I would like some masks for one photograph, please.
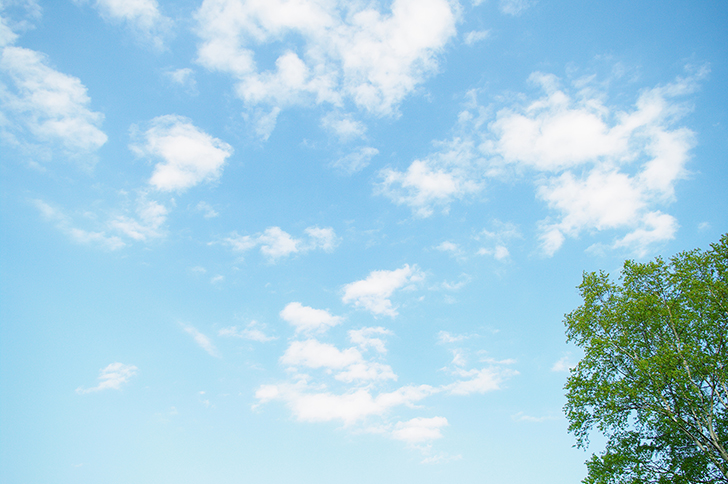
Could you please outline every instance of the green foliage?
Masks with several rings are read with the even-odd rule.
[[[580,288],[583,304],[565,317],[567,339],[584,349],[584,357],[572,371],[565,386],[567,399],[564,409],[579,448],[587,448],[590,431],[596,428],[608,438],[605,451],[587,462],[588,476],[583,482],[588,484],[697,483],[728,483],[728,367],[728,233],[708,251],[693,250],[676,255],[667,263],[660,258],[648,263],[625,262],[619,284],[612,282],[607,273],[585,273]]]

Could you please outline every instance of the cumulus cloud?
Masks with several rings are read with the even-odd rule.
[[[123,23],[143,42],[152,44],[155,48],[160,50],[164,48],[164,42],[169,33],[172,23],[171,19],[161,14],[157,0],[96,0],[92,3],[106,21]],[[74,0],[78,3],[85,3],[90,0]]]
[[[442,428],[448,425],[448,420],[444,417],[435,417],[431,418],[414,418],[405,422],[398,422],[391,434],[394,439],[403,441],[409,444],[420,444],[432,441],[443,437],[441,431]]]
[[[364,309],[376,315],[386,315],[394,318],[398,314],[390,299],[395,291],[404,287],[424,280],[424,275],[416,265],[410,266],[406,264],[401,268],[390,271],[384,270],[372,271],[366,279],[350,283],[344,286],[342,301],[348,304],[352,304],[356,307]]]
[[[336,136],[343,142],[349,141],[363,137],[366,131],[366,126],[361,122],[354,119],[351,114],[335,112],[332,111],[321,118],[321,123],[322,127]]]
[[[133,365],[126,365],[119,362],[115,362],[100,370],[99,383],[97,386],[85,389],[81,387],[76,389],[76,393],[83,394],[90,393],[108,389],[120,390],[121,385],[127,383],[130,378],[136,375],[138,368]]]
[[[209,354],[214,357],[219,357],[219,354],[215,346],[212,342],[209,337],[200,332],[194,327],[190,325],[182,324],[182,327],[184,331],[192,336],[197,344],[204,350]]]
[[[138,156],[162,159],[155,166],[153,174],[149,182],[152,186],[161,191],[183,191],[205,181],[216,181],[221,175],[226,159],[234,153],[231,146],[194,126],[188,118],[175,115],[165,115],[154,118],[150,123],[150,127],[142,134],[143,141],[129,146]]]
[[[399,103],[438,68],[437,55],[455,34],[457,13],[455,5],[445,0],[394,0],[389,13],[377,10],[374,4],[342,1],[320,2],[312,0],[273,0],[265,2],[244,2],[240,0],[205,0],[195,15],[198,23],[197,32],[201,39],[197,62],[210,70],[223,72],[233,76],[236,93],[249,109],[261,105],[280,107],[305,103],[328,104],[337,107],[349,100],[361,109],[380,116],[396,114]],[[256,63],[256,49],[272,46],[280,48],[274,69],[261,71]],[[359,132],[359,128],[353,124],[348,126],[339,125],[340,132]],[[303,43],[294,51],[289,40]]]
[[[486,30],[479,30],[477,31],[471,31],[466,34],[464,38],[464,43],[467,45],[472,45],[485,39],[490,35],[490,32]]]
[[[51,157],[46,150],[58,148],[66,156],[91,160],[90,155],[107,142],[107,136],[100,128],[104,115],[89,109],[91,102],[86,88],[78,78],[64,74],[52,68],[46,56],[37,51],[14,46],[15,35],[3,22],[3,28],[0,59],[0,134],[6,143],[24,149],[46,149],[42,156]],[[10,84],[6,84],[3,78],[9,79]]]
[[[280,317],[295,327],[296,333],[307,332],[321,332],[339,324],[342,322],[342,317],[331,315],[328,310],[315,309],[311,307],[305,306],[298,302],[290,302],[280,313]]]
[[[517,101],[490,114],[490,110],[478,104],[475,92],[471,92],[458,118],[453,139],[435,143],[436,150],[426,157],[415,160],[405,169],[385,168],[374,192],[387,196],[395,203],[409,206],[415,216],[430,217],[438,208],[445,214],[453,202],[482,192],[487,183],[498,179],[531,181],[535,186],[537,197],[552,213],[538,223],[542,251],[548,256],[553,255],[567,239],[585,233],[609,232],[615,234],[611,249],[625,248],[638,255],[646,254],[652,247],[674,237],[679,223],[663,209],[674,200],[676,183],[687,176],[690,151],[695,144],[694,133],[678,123],[691,108],[681,99],[696,90],[709,71],[708,66],[696,67],[687,66],[688,75],[669,83],[641,91],[632,106],[612,106],[607,103],[607,92],[591,78],[576,79],[569,88],[557,76],[536,72],[529,79],[541,91],[538,97],[509,96]],[[494,239],[492,245],[482,248],[481,254],[506,259],[509,253],[507,245]]]
[[[350,330],[348,333],[349,339],[352,343],[358,345],[364,352],[370,348],[371,348],[378,352],[383,354],[387,351],[383,340],[377,336],[385,336],[394,334],[390,331],[382,327],[365,327],[358,330]]]
[[[298,239],[276,226],[267,228],[262,234],[240,236],[235,232],[223,242],[237,252],[245,252],[259,246],[260,252],[272,262],[297,253],[304,253],[318,249],[330,252],[341,242],[332,227],[322,228],[315,226],[308,227],[304,231],[307,237]]]
[[[568,372],[570,369],[575,367],[575,364],[570,361],[570,355],[565,355],[553,364],[551,368],[551,372]]]
[[[518,374],[518,372],[502,366],[492,366],[487,368],[466,370],[462,368],[455,368],[454,373],[464,379],[462,379],[444,386],[444,390],[454,395],[469,395],[475,393],[481,394],[500,389],[503,382],[507,379]]]
[[[221,329],[217,332],[219,336],[240,338],[253,341],[262,342],[274,341],[277,338],[273,336],[269,336],[265,334],[266,325],[253,320],[245,328],[239,329],[235,326]]]

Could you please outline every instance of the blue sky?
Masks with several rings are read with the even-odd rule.
[[[563,384],[580,351],[565,344],[562,317],[577,306],[582,271],[603,269],[616,276],[624,259],[646,260],[714,243],[728,226],[728,93],[728,6],[723,2],[468,0],[339,1],[335,0],[133,0],[1,0],[0,35],[1,302],[0,318],[0,481],[11,483],[384,482],[579,483],[588,453],[575,449],[562,414]]]

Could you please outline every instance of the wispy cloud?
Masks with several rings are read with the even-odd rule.
[[[127,383],[130,378],[136,375],[138,368],[133,365],[127,365],[117,362],[115,362],[100,370],[99,383],[96,387],[86,388],[79,387],[75,391],[80,394],[86,394],[108,389],[120,390],[122,384]]]
[[[239,329],[235,326],[218,330],[218,336],[240,338],[253,341],[262,342],[269,342],[277,339],[278,337],[270,336],[265,333],[266,325],[253,320],[245,328]]]
[[[216,347],[212,342],[209,337],[200,332],[194,327],[190,325],[181,324],[183,330],[192,336],[197,344],[204,350],[209,354],[214,357],[220,357]]]
[[[298,333],[322,332],[341,323],[343,318],[331,315],[328,310],[317,309],[307,306],[305,306],[298,302],[290,302],[280,313],[280,317],[292,325]]]
[[[101,17],[110,22],[124,23],[140,42],[151,44],[155,49],[163,50],[165,46],[165,41],[169,36],[173,21],[160,13],[158,1],[154,0],[95,0],[93,6],[98,10]],[[90,0],[73,0],[77,3],[86,3]]]
[[[245,252],[259,246],[259,251],[273,263],[280,259],[294,254],[307,252],[318,249],[330,252],[336,248],[340,241],[331,227],[323,228],[316,226],[307,227],[304,231],[306,238],[295,238],[280,228],[274,226],[266,229],[263,233],[241,236],[235,232],[229,237],[224,239],[224,243],[229,246],[236,252]]]

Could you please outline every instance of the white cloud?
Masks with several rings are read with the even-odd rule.
[[[414,418],[405,422],[398,422],[391,434],[394,439],[403,441],[409,444],[419,444],[432,441],[443,437],[440,429],[448,425],[448,420],[444,417],[434,417],[432,418]]]
[[[196,206],[196,210],[203,213],[204,218],[214,218],[219,216],[219,213],[208,203],[204,201],[200,201]]]
[[[517,16],[530,7],[531,2],[528,0],[500,0],[499,5],[501,12],[508,15]]]
[[[440,331],[437,336],[438,342],[442,344],[455,343],[463,341],[468,338],[468,336],[462,335],[453,335],[446,331]]]
[[[695,91],[709,70],[706,66],[695,68],[687,66],[688,75],[668,84],[642,90],[632,107],[609,106],[603,85],[596,84],[593,77],[576,79],[568,89],[556,76],[536,72],[529,78],[543,93],[531,101],[524,95],[507,97],[518,101],[491,114],[491,109],[478,105],[474,92],[470,92],[464,110],[460,113],[453,138],[449,141],[435,143],[436,151],[422,159],[414,160],[406,170],[383,169],[375,192],[389,197],[394,203],[408,205],[416,216],[427,217],[438,207],[446,214],[452,202],[481,192],[490,179],[524,179],[534,182],[537,196],[553,213],[538,223],[542,251],[552,256],[568,238],[574,238],[585,232],[616,232],[612,248],[626,248],[638,255],[645,254],[654,246],[672,238],[679,225],[663,208],[674,200],[676,183],[688,175],[686,165],[695,142],[694,133],[678,123],[691,108],[679,99]],[[509,252],[505,239],[493,239],[490,246],[482,247],[481,254],[507,260]]]
[[[145,241],[152,238],[162,237],[163,233],[161,229],[166,219],[168,212],[166,207],[155,201],[146,199],[142,196],[137,203],[137,218],[133,218],[126,216],[119,216],[109,222],[109,227],[137,241]]]
[[[278,339],[275,337],[266,335],[265,332],[266,325],[253,320],[244,328],[239,330],[236,326],[221,329],[217,332],[219,336],[228,337],[235,337],[260,342],[266,342]]]
[[[519,422],[525,422],[538,423],[551,420],[558,420],[558,418],[553,416],[548,416],[536,417],[524,414],[523,412],[519,412],[511,416],[512,420]]]
[[[328,131],[334,134],[343,142],[349,141],[363,137],[366,131],[366,126],[361,122],[356,120],[349,114],[336,112],[332,111],[321,118],[321,126]]]
[[[402,268],[390,271],[383,270],[372,271],[366,279],[358,281],[345,285],[342,301],[348,304],[352,304],[356,307],[365,309],[376,315],[386,315],[394,318],[398,314],[390,299],[394,291],[408,285],[424,280],[424,275],[416,265],[410,266],[406,263]]]
[[[328,392],[307,392],[308,388],[304,385],[279,384],[281,385],[263,385],[257,390],[255,395],[260,404],[276,400],[285,402],[299,421],[315,422],[342,421],[347,427],[371,416],[382,416],[392,408],[405,405],[411,407],[417,402],[434,393],[436,389],[428,385],[412,386],[403,386],[392,392],[384,392],[373,395],[369,388],[361,388],[340,394]]]
[[[321,228],[317,226],[312,226],[305,229],[304,231],[309,237],[308,245],[305,246],[305,250],[321,249],[327,252],[331,252],[340,244],[340,240],[336,235],[332,227]]]
[[[381,13],[370,3],[335,1],[323,2],[311,0],[272,0],[265,2],[244,2],[240,0],[205,0],[195,16],[198,22],[197,32],[202,40],[198,50],[198,63],[209,69],[229,73],[236,82],[236,93],[250,109],[262,104],[278,107],[306,103],[324,103],[339,107],[348,99],[360,108],[378,115],[396,114],[399,103],[430,75],[437,70],[437,55],[455,34],[457,6],[445,0],[395,0],[391,6],[391,13]],[[266,47],[271,44],[280,50],[273,70],[260,71],[255,61],[256,47]],[[289,40],[303,41],[296,52]],[[353,125],[340,130],[357,132],[359,128]]]
[[[105,20],[109,21],[124,22],[142,41],[151,43],[154,47],[160,50],[164,48],[164,41],[167,36],[172,25],[172,21],[160,13],[158,2],[154,0],[95,0],[94,6]],[[77,3],[83,3],[84,0],[76,0]]]
[[[316,226],[312,226],[305,229],[307,238],[303,239],[294,238],[288,233],[276,226],[268,228],[261,234],[241,236],[234,233],[223,241],[237,252],[244,252],[259,246],[260,252],[273,262],[296,253],[305,253],[309,251],[319,249],[330,252],[339,244],[340,240],[336,235],[332,227],[322,228]]]
[[[369,165],[370,160],[380,152],[377,149],[372,147],[362,146],[333,162],[331,166],[351,175],[362,170]]]
[[[117,236],[108,235],[102,231],[97,232],[84,230],[73,226],[72,219],[59,209],[52,206],[41,200],[32,200],[32,202],[45,218],[54,223],[58,229],[66,234],[73,240],[79,243],[86,244],[96,244],[111,250],[117,250],[126,246],[123,240]]]
[[[280,313],[280,317],[295,327],[296,333],[305,332],[321,332],[339,324],[342,322],[342,317],[331,315],[327,310],[315,309],[311,307],[305,306],[298,302],[290,302]]]
[[[192,336],[197,344],[204,350],[209,354],[214,357],[219,357],[219,354],[215,346],[212,342],[209,337],[201,333],[195,328],[190,325],[181,324],[184,331]]]
[[[143,143],[131,145],[131,149],[140,156],[159,158],[163,160],[155,165],[154,173],[148,183],[162,191],[183,191],[205,181],[215,181],[220,177],[227,158],[232,155],[233,150],[231,146],[195,127],[189,119],[175,115],[167,115],[154,118],[150,123],[150,127],[143,135]]]
[[[292,342],[280,360],[282,364],[293,366],[305,366],[311,368],[319,368],[342,369],[354,363],[362,361],[361,353],[355,348],[350,348],[342,351],[332,345],[320,342],[314,339],[309,339],[304,341],[296,341]]]
[[[424,159],[413,161],[405,172],[389,168],[382,169],[379,174],[380,180],[375,189],[375,193],[384,195],[397,204],[409,206],[417,217],[428,217],[432,215],[435,207],[440,207],[443,213],[448,213],[450,205],[453,201],[477,193],[482,189],[482,185],[472,174],[471,162],[478,156],[472,143],[461,139],[455,139],[449,143],[440,143],[441,150]]]
[[[455,374],[465,379],[443,386],[443,390],[455,395],[469,395],[475,393],[484,393],[500,389],[503,382],[512,376],[518,375],[517,371],[498,366],[493,366],[480,369],[476,369],[466,370],[458,367],[454,371]]]
[[[86,88],[78,78],[61,73],[50,67],[46,55],[32,50],[13,46],[14,37],[8,34],[8,27],[3,23],[5,45],[0,51],[0,71],[12,81],[12,86],[0,82],[0,133],[5,142],[23,148],[35,148],[37,143],[53,148],[57,146],[66,156],[87,158],[107,141],[107,136],[99,128],[105,116],[88,108],[91,102]]]
[[[491,34],[488,30],[479,30],[477,31],[471,31],[466,34],[464,38],[464,43],[467,45],[472,45],[485,39]]]
[[[181,69],[171,70],[166,72],[167,77],[174,83],[182,87],[190,94],[196,95],[198,93],[197,88],[197,84],[194,71],[190,68],[179,68]]]
[[[119,362],[115,362],[100,370],[99,380],[99,384],[95,387],[85,389],[81,387],[77,388],[76,393],[83,394],[95,392],[107,389],[112,389],[119,390],[122,384],[127,383],[130,378],[136,375],[138,368],[133,365],[126,365]]]
[[[364,351],[370,348],[372,348],[379,353],[386,354],[386,348],[383,340],[380,338],[372,337],[377,335],[384,336],[393,334],[392,332],[382,327],[365,327],[358,330],[350,330],[348,333],[349,339],[352,343],[357,345]]]
[[[575,367],[576,365],[570,361],[569,355],[565,355],[557,361],[554,364],[551,368],[551,372],[567,372],[571,369]]]

